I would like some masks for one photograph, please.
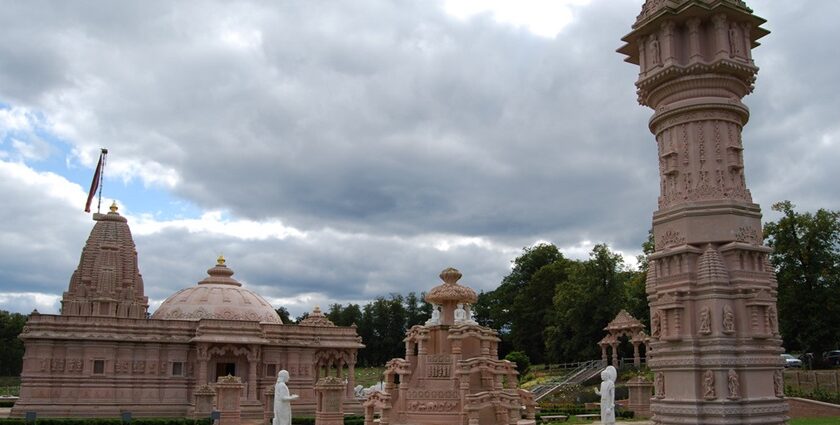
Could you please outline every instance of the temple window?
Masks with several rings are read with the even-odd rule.
[[[172,376],[183,376],[183,362],[172,362]]]
[[[105,362],[104,360],[94,360],[93,365],[93,373],[96,374],[104,374],[104,370]]]
[[[277,373],[275,364],[266,364],[265,367],[265,376],[269,376],[274,377]]]

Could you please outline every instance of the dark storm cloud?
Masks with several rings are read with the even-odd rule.
[[[437,271],[450,264],[460,268],[476,287],[491,289],[505,273],[516,249],[540,239],[575,247],[583,241],[606,242],[626,252],[637,251],[648,230],[657,195],[656,148],[646,125],[651,111],[636,104],[634,83],[638,69],[614,52],[639,11],[641,1],[596,1],[574,9],[574,20],[552,40],[496,23],[487,15],[463,22],[444,15],[437,2],[353,1],[349,2],[219,3],[163,2],[12,2],[0,18],[0,102],[41,111],[88,165],[100,145],[111,148],[111,169],[164,187],[201,208],[227,210],[235,217],[259,220],[277,219],[306,233],[307,238],[252,240],[172,229],[136,237],[149,295],[157,300],[200,279],[219,249],[225,252],[239,276],[271,298],[290,298],[308,292],[327,294],[335,300],[353,300],[391,292],[432,287]],[[833,182],[838,181],[837,67],[833,43],[838,33],[830,18],[840,13],[840,3],[811,4],[757,0],[749,2],[772,32],[753,55],[761,68],[756,92],[745,100],[754,115],[744,135],[748,183],[767,214],[770,203],[787,198],[806,208],[840,208]],[[418,241],[442,236],[476,236],[493,246],[460,245],[445,252]],[[80,226],[71,232],[54,232],[78,256]],[[26,269],[7,262],[2,270],[22,276]],[[61,292],[67,278],[62,276],[52,293]]]
[[[549,40],[484,19],[463,23],[448,17],[431,2],[394,3],[374,1],[348,4],[303,3],[275,10],[245,4],[208,7],[184,3],[165,11],[156,4],[138,11],[91,10],[70,8],[41,18],[90,62],[67,65],[72,83],[63,84],[73,102],[52,107],[73,107],[95,119],[68,123],[81,150],[107,143],[113,153],[112,164],[127,160],[158,164],[179,174],[175,192],[207,208],[227,208],[237,215],[252,218],[281,217],[290,225],[307,229],[329,226],[369,233],[413,235],[432,231],[473,235],[493,235],[510,240],[539,237],[563,228],[576,228],[566,236],[570,244],[587,234],[609,233],[636,246],[637,235],[622,238],[625,227],[604,217],[604,194],[627,193],[621,204],[651,202],[651,191],[633,170],[644,156],[636,141],[625,140],[623,128],[645,116],[638,108],[626,113],[634,70],[612,52],[632,13],[612,11],[597,18],[606,30],[593,31],[588,10],[556,40]],[[55,96],[48,87],[40,96]],[[56,62],[72,60],[59,54]]]

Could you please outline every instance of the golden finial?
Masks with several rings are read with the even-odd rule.
[[[217,265],[225,265],[225,261],[226,261],[223,255],[221,254],[220,254],[217,259]]]
[[[114,200],[109,208],[111,212],[116,213],[118,209],[118,207],[115,200]]]

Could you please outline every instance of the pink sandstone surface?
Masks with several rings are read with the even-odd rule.
[[[648,363],[654,373],[653,423],[661,424],[785,424],[788,408],[777,376],[781,374],[781,343],[776,306],[777,286],[774,271],[768,260],[769,248],[763,245],[760,207],[754,203],[744,177],[742,130],[749,117],[749,110],[740,100],[752,91],[757,71],[750,52],[768,32],[760,26],[765,22],[740,0],[647,0],[619,52],[627,56],[626,61],[641,67],[636,85],[640,103],[655,111],[648,125],[657,142],[660,177],[659,209],[653,215],[655,251],[650,257],[647,291],[651,312],[651,339]]]

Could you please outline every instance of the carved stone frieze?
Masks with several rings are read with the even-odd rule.
[[[657,244],[657,248],[659,249],[677,246],[685,243],[685,237],[681,235],[681,233],[672,229],[668,229],[659,239]]]

